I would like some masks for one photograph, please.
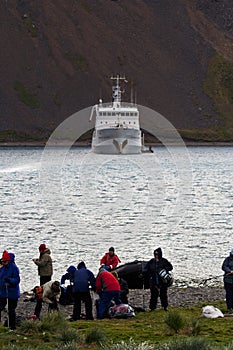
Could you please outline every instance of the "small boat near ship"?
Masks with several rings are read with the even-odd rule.
[[[139,116],[139,111],[137,105],[133,103],[124,103],[121,101],[121,97],[124,91],[121,87],[120,82],[126,81],[125,77],[118,76],[112,76],[111,79],[113,81],[112,92],[112,102],[104,104],[100,98],[99,103],[92,107],[90,118],[91,121],[95,113],[96,120],[95,121],[95,127],[92,138],[92,150],[94,153],[105,154],[138,154],[143,151],[142,138],[142,134],[140,129]]]

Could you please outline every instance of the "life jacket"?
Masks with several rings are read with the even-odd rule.
[[[42,300],[43,296],[43,287],[41,286],[36,286],[35,288],[34,286],[33,292],[34,290],[35,298],[38,300]]]

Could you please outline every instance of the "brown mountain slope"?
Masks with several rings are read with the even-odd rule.
[[[116,1],[106,0],[43,0],[39,1],[27,0],[5,0],[0,3],[0,20],[1,56],[0,74],[1,78],[0,95],[0,132],[6,130],[22,130],[28,133],[34,133],[34,137],[46,136],[61,122],[76,111],[96,103],[100,95],[106,103],[111,99],[111,91],[109,77],[112,73],[125,73],[128,79],[133,81],[137,91],[137,102],[156,110],[168,119],[177,128],[185,130],[202,129],[221,129],[227,125],[228,129],[232,122],[228,112],[227,124],[224,118],[225,110],[211,89],[215,82],[208,85],[208,74],[211,60],[219,53],[229,61],[233,60],[233,42],[231,22],[227,20],[233,8],[227,0],[221,2],[210,0],[120,0]],[[231,106],[231,85],[222,89],[222,74],[218,81],[222,93]],[[193,132],[183,134],[197,138]]]

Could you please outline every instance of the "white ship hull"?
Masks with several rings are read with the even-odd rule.
[[[94,153],[105,154],[138,154],[142,152],[141,134],[140,130],[134,129],[126,129],[112,128],[110,129],[105,129],[94,132],[92,140],[92,150]]]
[[[136,141],[127,139],[125,138],[120,138],[118,139],[109,139],[102,142],[98,142],[98,140],[93,140],[92,145],[92,150],[94,153],[103,154],[138,154],[142,152],[142,149],[141,142]]]

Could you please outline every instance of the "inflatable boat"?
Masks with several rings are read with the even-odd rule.
[[[137,261],[130,262],[120,266],[114,269],[118,274],[119,277],[124,279],[127,282],[129,289],[149,289],[149,279],[145,271],[146,261],[139,261],[135,260]]]

